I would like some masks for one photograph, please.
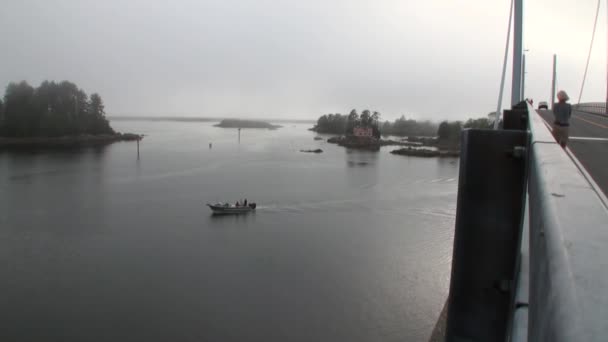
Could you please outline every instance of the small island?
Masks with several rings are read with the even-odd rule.
[[[96,92],[89,96],[73,83],[66,81],[57,83],[53,81],[44,81],[37,88],[31,87],[27,82],[23,81],[18,83],[10,83],[7,87],[4,97],[4,101],[0,100],[0,148],[25,147],[62,147],[96,145],[106,144],[121,141],[140,141],[144,135],[129,133],[119,133],[114,131],[105,116],[105,108],[101,98]]]
[[[316,149],[312,150],[308,149],[309,150],[300,150],[300,152],[307,153],[321,153],[324,151],[321,149]]]
[[[216,127],[229,128],[247,128],[268,129],[273,130],[279,128],[283,126],[278,125],[274,125],[264,121],[254,120],[230,119],[224,119],[219,123],[213,126]]]
[[[422,157],[458,157],[460,153],[460,131],[465,128],[490,128],[490,122],[487,118],[470,119],[465,122],[457,121],[444,121],[439,124],[428,121],[417,122],[416,120],[407,119],[403,116],[393,122],[386,121],[380,125],[380,112],[365,110],[359,115],[354,108],[349,115],[335,114],[329,114],[319,117],[316,125],[309,130],[319,133],[340,134],[327,139],[327,143],[332,143],[349,148],[371,150],[377,151],[383,146],[403,146],[405,147],[390,152],[394,154]],[[398,141],[390,139],[383,139],[382,136],[399,136],[406,137]]]

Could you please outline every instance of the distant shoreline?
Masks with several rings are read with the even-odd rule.
[[[114,121],[164,121],[187,122],[218,122],[230,118],[210,117],[176,117],[154,116],[108,116],[108,119]],[[317,122],[315,120],[301,119],[272,119],[255,118],[251,119],[246,120],[259,121],[273,122],[280,123],[304,123],[308,124]]]
[[[89,146],[94,146],[108,144],[121,141],[137,141],[143,139],[143,135],[128,133],[118,133],[114,134],[92,135],[62,136],[64,137],[27,137],[23,138],[11,137],[0,137],[0,149],[7,148],[36,147],[66,147]]]
[[[283,126],[270,124],[269,122],[263,121],[251,120],[229,119],[224,119],[219,123],[214,125],[215,127],[228,128],[237,128],[239,129],[244,128],[263,129],[267,129],[274,130],[282,127]]]

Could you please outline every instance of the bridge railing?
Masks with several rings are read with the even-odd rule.
[[[461,139],[461,152],[452,269],[447,311],[446,341],[605,341],[608,335],[608,227],[608,203],[603,202],[600,189],[596,189],[567,151],[557,144],[549,129],[530,104],[522,103],[504,114],[503,130],[464,130]]]
[[[566,152],[556,143],[551,133],[533,107],[528,104],[529,128],[531,134],[528,187],[529,208],[529,246],[522,246],[522,256],[529,254],[529,273],[524,277],[529,277],[528,292],[528,341],[605,341],[608,335],[608,296],[605,292],[608,288],[608,210],[598,194],[599,189],[593,187]]]
[[[607,115],[606,108],[606,103],[604,102],[596,102],[592,103],[584,103],[574,104],[572,108],[578,111],[590,113],[594,114]]]

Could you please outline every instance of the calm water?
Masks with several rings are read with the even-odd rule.
[[[117,143],[100,149],[0,154],[0,340],[83,341],[422,341],[428,338],[447,295],[456,202],[458,162],[453,159],[425,159],[390,155],[391,146],[376,152],[358,152],[312,139],[316,135],[303,124],[287,124],[277,131],[243,130],[238,144],[236,130],[211,127],[211,123],[143,122],[114,122],[116,130],[149,133],[142,143],[140,160],[136,158],[136,143]],[[204,203],[245,198],[258,203],[257,213],[245,216],[213,217]],[[323,154],[305,154],[298,150],[321,147]]]

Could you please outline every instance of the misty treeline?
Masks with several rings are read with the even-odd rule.
[[[437,123],[432,122],[427,120],[418,122],[418,121],[411,119],[406,119],[403,115],[398,119],[393,122],[388,121],[384,122],[381,129],[382,135],[409,136],[436,136],[438,127]]]
[[[66,81],[57,83],[53,81],[45,81],[35,88],[30,86],[27,82],[23,81],[18,83],[11,83],[7,86],[3,101],[0,99],[0,136],[13,137],[50,137],[69,136],[87,134],[93,135],[106,134],[115,134],[105,116],[103,101],[99,95],[94,93],[89,96],[73,83]]]
[[[380,112],[365,110],[359,116],[354,108],[349,115],[335,114],[326,114],[318,118],[317,123],[312,130],[320,133],[341,134],[352,135],[353,128],[357,126],[370,126],[374,128],[374,135],[378,137],[380,135],[411,136],[436,136],[444,140],[458,140],[462,128],[490,128],[490,121],[486,118],[470,119],[465,122],[459,121],[443,121],[439,124],[428,120],[422,121],[417,121],[413,119],[407,119],[404,115],[392,122],[386,121],[380,124]]]
[[[354,108],[349,115],[335,114],[329,114],[319,117],[313,130],[320,133],[344,134],[348,135],[352,134],[355,127],[371,127],[373,131],[373,135],[376,137],[380,137],[379,121],[380,117],[380,113],[376,111],[372,112],[369,110],[362,110],[360,116]]]

